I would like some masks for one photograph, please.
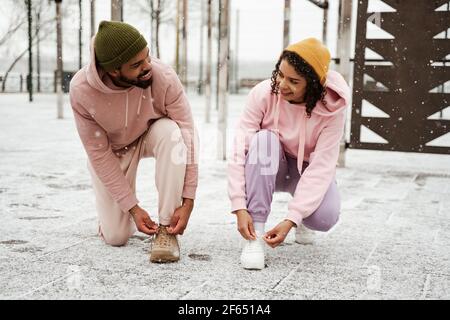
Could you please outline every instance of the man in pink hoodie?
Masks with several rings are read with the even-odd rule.
[[[120,22],[102,21],[91,44],[91,61],[74,76],[70,88],[70,99],[79,135],[88,156],[88,166],[95,193],[99,224],[99,233],[106,243],[115,246],[125,245],[136,229],[149,235],[157,234],[152,245],[150,260],[154,262],[165,262],[178,261],[180,255],[177,235],[183,234],[193,209],[198,177],[196,138],[191,110],[182,86],[175,72],[156,58],[151,57],[146,41],[137,29],[128,24]],[[137,166],[140,159],[153,156],[156,160],[155,181],[159,197],[158,206],[159,225],[152,220],[147,212],[139,206],[135,188]]]
[[[233,152],[228,169],[228,188],[233,212],[237,217],[239,231],[246,240],[241,256],[241,263],[245,269],[264,269],[264,243],[274,248],[283,242],[291,228],[296,227],[298,242],[302,241],[300,236],[308,230],[327,231],[337,223],[340,211],[340,199],[334,177],[339,153],[339,144],[344,130],[345,116],[345,109],[349,103],[350,89],[340,74],[334,71],[329,71],[330,54],[327,48],[316,39],[311,38],[289,45],[282,53],[276,65],[271,78],[255,86],[250,92],[244,112],[239,122]],[[288,206],[285,219],[265,234],[264,227],[271,209],[272,196],[275,191],[289,192],[293,197]]]

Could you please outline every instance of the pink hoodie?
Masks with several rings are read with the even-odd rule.
[[[325,101],[326,105],[319,101],[313,110],[310,118],[307,117],[305,104],[291,104],[278,95],[271,95],[271,80],[265,80],[254,87],[249,94],[245,110],[238,124],[233,151],[228,167],[228,191],[232,207],[232,211],[240,209],[246,209],[246,200],[244,168],[246,153],[251,139],[256,132],[262,129],[269,129],[278,134],[285,152],[298,159],[297,164],[300,173],[302,166],[302,161],[308,161],[309,165],[301,177],[298,184],[293,198],[288,205],[288,219],[299,225],[303,219],[312,214],[318,207],[335,175],[335,170],[339,154],[339,144],[343,134],[345,119],[345,109],[349,103],[350,95],[350,89],[341,75],[334,71],[329,71],[327,76]]]
[[[79,135],[95,172],[123,211],[127,211],[139,202],[120,168],[118,157],[127,152],[129,146],[143,134],[156,119],[167,117],[175,121],[180,128],[188,153],[188,158],[183,193],[183,197],[194,199],[196,191],[198,178],[194,133],[194,125],[190,107],[182,86],[175,72],[168,66],[157,59],[152,57],[153,84],[147,89],[142,89],[134,86],[130,88],[121,88],[114,86],[104,71],[96,68],[93,39],[91,45],[91,63],[76,73],[70,84],[70,99]]]

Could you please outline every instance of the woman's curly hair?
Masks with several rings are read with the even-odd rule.
[[[298,74],[305,78],[307,84],[306,87],[305,99],[307,116],[310,117],[312,111],[316,105],[319,100],[325,105],[326,103],[324,99],[326,91],[322,85],[321,85],[319,77],[309,64],[297,54],[294,52],[284,50],[275,66],[275,68],[272,73],[271,82],[272,94],[279,94],[279,85],[276,80],[279,73],[279,67],[282,61],[282,60],[286,60],[295,69]]]

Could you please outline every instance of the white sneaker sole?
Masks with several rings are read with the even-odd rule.
[[[265,265],[264,261],[254,261],[259,259],[252,259],[247,260],[241,259],[241,264],[244,269],[251,270],[260,270],[264,269]],[[252,261],[250,260],[254,260]]]

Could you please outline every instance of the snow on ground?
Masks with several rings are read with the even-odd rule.
[[[26,94],[1,94],[0,102],[0,298],[41,299],[105,299],[109,298],[128,299],[415,299],[450,299],[450,156],[355,150],[348,150],[346,167],[337,169],[337,178],[343,202],[340,223],[329,232],[317,235],[312,245],[297,245],[291,232],[284,245],[274,250],[267,248],[267,268],[257,272],[244,270],[239,266],[240,242],[234,217],[228,213],[230,207],[226,191],[226,163],[216,160],[216,114],[214,110],[211,125],[203,122],[204,100],[193,93],[189,95],[202,143],[198,197],[188,228],[181,240],[182,257],[180,263],[164,265],[150,264],[147,258],[151,240],[142,234],[136,234],[125,247],[107,247],[96,235],[96,213],[89,175],[86,168],[86,156],[78,137],[67,97],[64,120],[56,120],[56,98],[52,95],[36,95],[34,104],[28,103]],[[153,180],[154,159],[143,159],[138,170],[137,192],[143,206],[155,217],[157,198]],[[287,212],[288,194],[275,194],[269,228],[281,220]],[[229,126],[233,127],[245,101],[245,95],[229,96],[230,106]]]

